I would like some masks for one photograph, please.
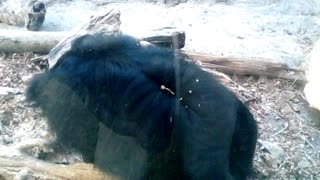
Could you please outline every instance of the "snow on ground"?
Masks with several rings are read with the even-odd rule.
[[[122,29],[125,33],[133,35],[141,34],[151,29],[156,29],[161,27],[174,26],[182,29],[186,31],[187,40],[185,49],[193,51],[229,56],[229,55],[249,57],[258,57],[269,58],[280,62],[284,62],[296,67],[300,65],[308,52],[309,54],[310,47],[319,36],[320,22],[320,3],[315,0],[235,0],[231,2],[225,3],[192,2],[182,3],[176,6],[168,7],[164,4],[128,2],[126,3],[110,3],[106,5],[97,6],[88,1],[78,1],[66,2],[62,5],[58,4],[51,5],[48,9],[48,14],[42,30],[49,31],[54,31],[69,30],[83,22],[87,21],[92,14],[103,12],[108,6],[121,10]]]

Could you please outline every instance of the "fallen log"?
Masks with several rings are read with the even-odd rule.
[[[202,67],[215,70],[226,74],[247,75],[265,76],[265,77],[285,79],[294,81],[299,84],[304,84],[308,81],[305,76],[305,72],[302,70],[290,68],[287,64],[273,61],[275,60],[260,58],[253,58],[235,57],[231,57],[219,56],[197,53],[183,52],[187,58],[197,61],[199,61]]]
[[[112,180],[117,178],[110,175],[107,175],[101,172],[91,164],[81,163],[70,165],[66,165],[50,163],[45,162],[28,156],[22,153],[18,149],[14,147],[0,146],[0,179],[10,180],[13,179],[26,179],[53,179],[70,180],[74,179],[81,180],[93,179],[102,180]],[[23,176],[23,178],[20,177]]]
[[[16,53],[23,52],[47,53],[62,39],[69,33],[65,32],[36,32],[32,31],[16,30],[0,30],[0,52]]]
[[[23,52],[33,52],[46,54],[54,47],[63,39],[73,33],[75,31],[67,32],[44,32],[46,31],[39,32],[27,31],[20,29],[15,28],[11,28],[9,31],[7,26],[6,29],[8,30],[0,30],[0,52],[16,53]],[[142,35],[135,37],[143,41],[146,41],[150,43],[158,46],[169,47],[180,49],[184,47],[185,43],[185,32],[173,27],[168,28],[163,28],[154,30]]]

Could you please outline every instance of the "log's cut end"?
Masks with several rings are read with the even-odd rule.
[[[320,111],[320,40],[318,40],[314,45],[313,49],[309,57],[309,61],[307,74],[307,78],[308,82],[305,87],[304,92],[307,100],[312,108],[314,108]]]
[[[310,81],[312,82],[307,83],[304,89],[304,92],[307,100],[311,107],[320,111],[320,82],[316,82]]]

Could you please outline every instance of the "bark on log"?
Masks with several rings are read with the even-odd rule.
[[[25,179],[39,179],[43,180],[45,179],[49,179],[74,180],[72,179],[83,180],[93,179],[102,180],[109,180],[118,179],[118,178],[104,174],[97,169],[91,164],[80,163],[72,165],[61,165],[57,164],[49,163],[32,158],[22,153],[15,148],[11,147],[4,146],[0,146],[0,179],[10,180],[13,179],[18,179],[17,176],[24,176]],[[22,171],[28,171],[26,172]]]

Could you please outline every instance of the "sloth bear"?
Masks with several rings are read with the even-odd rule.
[[[75,150],[82,154],[84,161],[96,163],[97,167],[108,173],[113,173],[121,179],[187,179],[244,180],[250,174],[257,140],[257,125],[252,115],[242,102],[230,91],[222,85],[209,74],[174,50],[153,46],[142,46],[139,41],[132,37],[124,35],[111,36],[99,35],[86,35],[74,40],[71,46],[71,50],[61,57],[55,66],[46,72],[34,76],[30,82],[27,91],[27,100],[42,109],[48,120],[49,127],[56,135],[56,143]],[[109,130],[99,134],[101,127]],[[98,145],[101,140],[103,145]]]

